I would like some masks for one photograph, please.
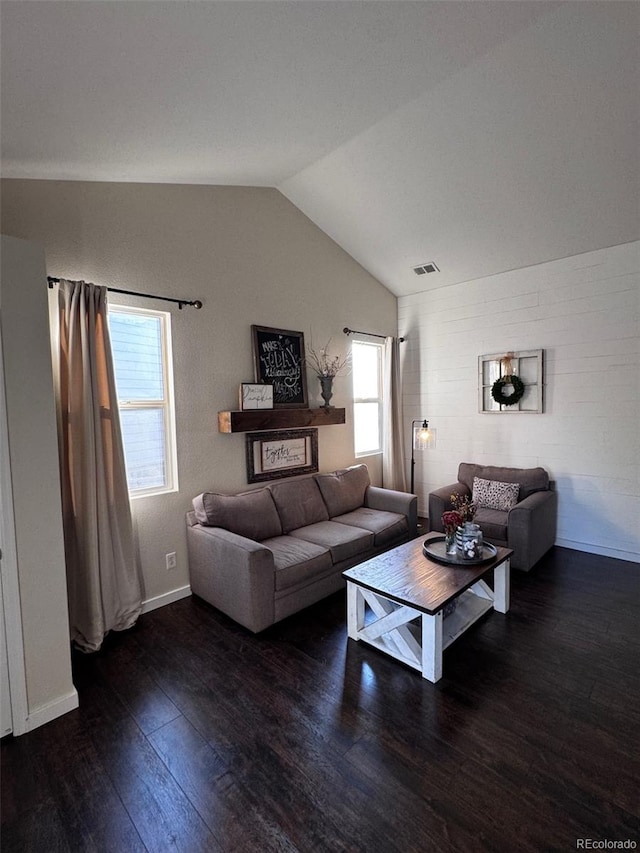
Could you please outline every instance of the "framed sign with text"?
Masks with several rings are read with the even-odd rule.
[[[252,325],[252,335],[255,379],[256,383],[269,384],[273,386],[273,408],[303,408],[308,406],[305,360],[304,333],[263,326]]]
[[[253,483],[314,472],[318,472],[318,446],[317,429],[298,429],[294,430],[270,431],[246,434],[247,483]]]
[[[240,388],[239,401],[241,410],[269,409],[273,409],[273,386],[260,384],[246,383],[241,383]]]

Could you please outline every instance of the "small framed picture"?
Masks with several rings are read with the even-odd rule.
[[[269,409],[273,409],[273,386],[270,384],[242,383],[240,386],[239,403],[241,410]]]
[[[270,431],[257,433],[248,433],[246,437],[247,481],[252,483],[309,473],[318,472],[318,446],[317,429],[298,429],[296,430]]]

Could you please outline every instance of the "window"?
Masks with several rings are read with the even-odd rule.
[[[109,325],[129,491],[132,497],[143,496],[177,490],[177,481],[170,325],[170,314],[165,312],[109,305]]]
[[[382,448],[382,345],[373,343],[354,341],[352,345],[352,368],[354,403],[354,443],[356,456],[368,455],[381,452]]]

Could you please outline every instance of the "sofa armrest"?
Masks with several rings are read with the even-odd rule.
[[[275,587],[275,569],[272,551],[259,543],[217,527],[206,527],[199,524],[190,524],[187,519],[187,539],[191,587],[193,592],[253,632],[258,632],[273,624],[275,617],[274,599]]]
[[[428,502],[428,511],[429,527],[430,531],[444,532],[442,521],[442,514],[452,509],[451,500],[451,495],[455,492],[462,496],[470,496],[471,493],[467,486],[459,482],[443,487],[429,493]]]
[[[508,522],[508,545],[515,551],[510,563],[515,568],[527,571],[555,544],[557,520],[557,492],[553,490],[534,492],[509,511]]]
[[[364,506],[373,509],[403,514],[407,517],[409,535],[414,538],[417,534],[417,496],[407,493],[368,485],[365,494]]]

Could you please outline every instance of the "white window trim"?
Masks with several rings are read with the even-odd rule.
[[[154,316],[160,319],[162,331],[161,338],[163,373],[166,400],[122,401],[118,401],[119,410],[147,408],[162,408],[165,433],[165,469],[167,473],[167,482],[164,486],[145,489],[129,490],[129,499],[135,499],[178,492],[177,448],[175,414],[175,403],[173,369],[173,356],[170,312],[141,308],[109,302],[108,310],[117,313]]]
[[[352,343],[370,346],[377,348],[378,354],[378,397],[362,398],[354,396],[353,400],[354,408],[356,403],[378,403],[378,433],[380,441],[380,447],[376,449],[361,451],[355,451],[355,430],[354,433],[354,454],[355,458],[359,458],[383,454],[382,439],[383,415],[383,372],[384,344],[358,338],[353,340]],[[355,414],[354,416],[354,428],[355,426]]]

